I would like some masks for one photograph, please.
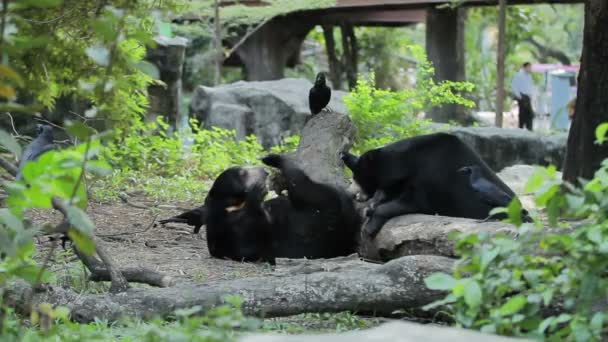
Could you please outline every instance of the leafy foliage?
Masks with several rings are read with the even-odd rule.
[[[605,324],[606,307],[598,304],[604,301],[608,278],[604,271],[608,266],[606,255],[608,251],[608,159],[591,180],[575,186],[558,179],[554,167],[539,168],[526,187],[528,191],[534,192],[537,205],[546,209],[549,225],[557,228],[546,229],[538,218],[532,223],[521,224],[521,219],[513,214],[517,211],[509,210],[511,222],[519,222],[518,238],[502,235],[490,237],[482,234],[472,234],[459,237],[456,248],[461,257],[459,265],[453,275],[436,274],[426,279],[427,286],[433,289],[450,291],[448,296],[432,305],[445,305],[451,310],[458,325],[498,334],[546,338],[550,340],[589,341],[601,340]],[[598,126],[598,140],[603,141],[606,132]]]
[[[561,51],[573,63],[578,62],[582,44],[583,5],[559,5],[535,4],[531,6],[509,6],[507,12],[505,78],[508,90],[512,78],[524,62],[552,63],[559,61],[544,55],[529,42],[530,37],[547,47]],[[496,94],[496,38],[497,8],[493,7],[468,8],[465,29],[466,75],[468,80],[477,86],[472,95],[480,110],[494,110]],[[540,81],[535,83],[540,86]],[[507,97],[506,101],[512,100]]]
[[[170,127],[160,118],[147,124],[136,120],[129,129],[129,135],[118,134],[121,138],[109,142],[104,152],[104,158],[114,169],[112,176],[99,179],[94,191],[99,200],[115,199],[118,192],[138,189],[155,198],[187,200],[199,200],[214,178],[225,169],[237,165],[262,165],[258,158],[267,153],[253,134],[242,140],[237,140],[235,131],[215,127],[209,130],[199,128],[199,124],[195,120],[191,120],[191,131],[182,131],[170,134]],[[273,147],[271,152],[282,153],[294,150],[300,141],[297,135],[285,139],[284,144]]]
[[[446,81],[438,83],[433,80],[434,69],[428,60],[422,47],[413,45],[409,47],[412,54],[418,62],[416,83],[413,88],[396,91],[377,89],[372,86],[374,80],[359,80],[356,88],[343,99],[358,130],[359,138],[355,148],[360,151],[368,150],[398,139],[423,134],[429,132],[429,120],[421,120],[417,118],[419,113],[444,104],[453,103],[472,106],[472,102],[463,97],[460,93],[470,91],[474,88],[471,83]]]
[[[153,44],[152,37],[156,29],[154,16],[159,10],[176,9],[181,0],[172,0],[159,2],[148,0],[135,2],[122,0],[100,1],[59,0],[47,1],[8,2],[5,31],[1,43],[3,59],[0,69],[0,97],[9,101],[0,105],[1,110],[26,112],[32,109],[52,108],[58,96],[75,95],[79,98],[90,102],[100,116],[109,119],[111,124],[124,125],[143,113],[148,103],[146,93],[141,91],[154,79],[145,73],[150,71],[149,65],[142,61],[146,47]],[[32,107],[26,107],[16,102],[18,89],[24,99],[34,97],[36,104]]]

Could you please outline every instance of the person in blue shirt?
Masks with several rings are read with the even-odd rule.
[[[518,103],[519,111],[519,128],[525,128],[532,131],[532,125],[534,114],[532,107],[531,100],[534,90],[533,80],[531,74],[531,64],[527,61],[513,78],[511,87],[512,89],[512,93]]]

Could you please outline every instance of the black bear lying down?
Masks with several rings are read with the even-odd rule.
[[[367,196],[373,197],[366,214],[370,218],[363,229],[367,235],[375,236],[387,220],[396,216],[413,213],[483,219],[488,218],[490,210],[499,205],[487,200],[489,196],[485,196],[473,184],[470,170],[475,170],[476,177],[493,184],[501,193],[512,199],[515,195],[512,190],[498,178],[495,174],[481,159],[477,154],[457,137],[446,133],[436,133],[402,140],[367,152],[358,157],[346,152],[341,155],[347,167],[352,170],[354,179]]]
[[[210,254],[215,257],[247,261],[263,260],[273,262],[276,257],[297,258],[325,258],[348,255],[356,251],[360,229],[361,221],[350,198],[345,191],[327,185],[314,182],[290,160],[279,155],[272,154],[261,159],[265,164],[280,169],[286,179],[288,195],[264,201],[267,192],[266,181],[268,174],[262,167],[231,167],[218,176],[208,194],[203,207],[197,208],[161,222],[181,222],[200,227],[206,223],[207,242]]]

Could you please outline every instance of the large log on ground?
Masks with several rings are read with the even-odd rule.
[[[32,293],[32,286],[20,281],[8,285],[5,294],[5,302],[27,313],[26,299],[31,297],[32,304],[47,303],[69,307],[73,320],[89,323],[95,319],[115,321],[121,317],[129,316],[133,318],[167,317],[177,309],[199,305],[205,310],[221,303],[226,294],[240,295],[244,300],[243,309],[245,314],[263,317],[285,316],[309,312],[325,312],[354,311],[388,315],[398,310],[419,308],[444,296],[441,292],[428,290],[423,279],[434,272],[450,272],[453,265],[453,259],[436,256],[410,256],[397,259],[384,264],[347,261],[348,267],[334,267],[333,271],[305,273],[246,278],[198,285],[183,285],[167,288],[130,289],[125,292],[114,294],[79,294],[71,290],[58,287],[48,287],[42,291],[38,290]]]
[[[323,334],[301,335],[288,336],[284,334],[257,334],[243,337],[238,341],[243,342],[365,342],[380,341],[403,342],[443,342],[447,341],[454,342],[496,342],[531,341],[487,334],[463,329],[440,326],[431,324],[425,325],[406,322],[392,322],[371,329],[354,331],[338,334]]]
[[[484,233],[495,234],[500,233],[516,235],[516,227],[511,224],[497,221],[491,221],[483,222],[478,220],[463,218],[415,214],[396,217],[388,221],[373,240],[364,240],[360,251],[363,256],[369,259],[385,261],[408,255],[437,255],[449,257],[457,257],[454,253],[455,240],[449,237],[453,233]]]

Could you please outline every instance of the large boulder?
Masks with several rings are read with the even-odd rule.
[[[243,81],[216,87],[197,86],[193,95],[190,106],[191,117],[198,119],[205,128],[216,126],[235,130],[238,139],[244,139],[247,135],[255,134],[263,146],[267,148],[281,143],[283,138],[300,133],[310,115],[308,103],[308,93],[313,84],[309,81],[304,79],[287,78],[274,81],[247,82]],[[329,106],[336,112],[346,113],[346,108],[342,101],[345,92],[333,90]]]
[[[529,341],[531,340],[518,339],[486,334],[474,331],[431,324],[425,325],[401,321],[384,324],[371,329],[355,331],[337,334],[322,334],[300,335],[291,336],[283,334],[270,334],[272,333],[250,335],[241,338],[239,342],[350,342],[364,342],[381,341],[404,342],[442,342],[446,341],[455,342],[497,342],[520,341]]]
[[[491,127],[452,127],[447,128],[448,132],[457,136],[477,152],[492,169],[497,172],[508,166],[517,164],[540,165],[547,165],[552,164],[560,168],[564,162],[567,139],[567,133],[562,133],[546,135],[519,129],[515,129]]]

